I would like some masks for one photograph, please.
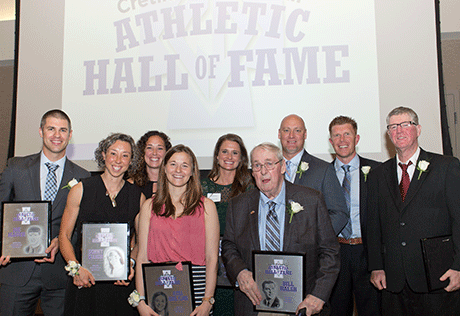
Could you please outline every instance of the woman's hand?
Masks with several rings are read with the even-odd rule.
[[[196,315],[199,316],[208,316],[211,310],[212,306],[208,301],[204,301],[201,305],[195,308],[195,310],[189,315],[192,316]]]
[[[74,275],[73,282],[77,287],[82,288],[80,287],[88,288],[95,284],[95,280],[90,271],[82,267],[78,270],[78,275]]]
[[[153,311],[150,307],[150,306],[147,305],[144,300],[142,300],[138,303],[140,304],[137,306],[138,311],[141,316],[159,316],[158,314]]]
[[[132,280],[134,276],[135,271],[133,267],[130,264],[130,273],[128,277],[128,281],[122,280],[118,280],[113,284],[115,285],[128,286]]]

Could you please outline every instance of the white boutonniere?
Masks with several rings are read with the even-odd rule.
[[[297,213],[304,209],[303,206],[298,203],[293,201],[289,201],[289,203],[287,206],[287,211],[289,215],[290,213],[290,218],[289,223],[291,223],[293,215],[296,213]]]
[[[367,180],[367,176],[369,173],[371,169],[371,166],[362,166],[361,171],[362,171],[364,175],[365,183]]]
[[[422,160],[418,162],[417,166],[417,170],[419,170],[418,180],[420,179],[422,172],[426,172],[430,163],[429,162],[425,160]]]
[[[140,296],[139,292],[136,290],[135,290],[129,295],[128,300],[129,304],[134,307],[136,307],[138,306],[140,301],[143,300],[145,300],[145,298],[144,296]]]
[[[60,189],[69,189],[69,190],[74,186],[79,183],[78,182],[74,177],[73,179],[68,182],[67,185],[66,185]]]
[[[296,172],[298,175],[299,173],[299,179],[300,179],[303,173],[309,169],[309,163],[301,161]]]

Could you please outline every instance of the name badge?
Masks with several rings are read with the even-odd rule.
[[[221,193],[208,193],[207,196],[207,198],[211,199],[214,202],[220,202],[221,200]]]

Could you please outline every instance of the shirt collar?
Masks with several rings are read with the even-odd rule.
[[[417,149],[413,156],[407,161],[405,162],[403,162],[400,160],[398,155],[396,155],[397,162],[397,166],[400,163],[409,163],[410,160],[414,166],[416,166],[418,158],[420,154],[420,147],[417,147]]]
[[[298,166],[300,163],[302,155],[303,157],[304,149],[303,149],[291,159],[290,160],[293,165]],[[285,162],[289,160],[284,157],[283,157],[285,161]]]
[[[286,193],[285,186],[285,180],[284,182],[283,180],[282,185],[280,192],[274,199],[270,200],[266,195],[261,192],[260,193],[260,201],[265,204],[271,201],[275,202],[277,206],[280,205],[285,205],[285,195],[286,197],[285,191]]]
[[[46,167],[45,163],[48,162],[52,163],[53,164],[59,165],[59,167],[58,169],[64,170],[64,166],[66,161],[66,156],[58,160],[53,162],[48,159],[43,152],[41,152],[40,163],[41,165]]]
[[[360,164],[358,155],[356,153],[355,157],[347,164],[350,166],[350,170],[360,169],[359,168],[359,164]],[[336,157],[334,164],[336,171],[342,170],[342,166],[345,165],[345,164],[338,159]]]

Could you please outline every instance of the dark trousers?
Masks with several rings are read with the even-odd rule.
[[[45,316],[62,316],[64,311],[64,305],[65,289],[58,289],[50,290],[45,288],[41,279],[41,269],[40,265],[37,265],[31,278],[25,286],[17,286],[4,284],[0,285],[0,316],[34,316],[36,310],[39,298],[41,299],[41,306]]]
[[[382,315],[401,316],[411,315],[424,316],[456,316],[460,315],[460,291],[450,292],[446,292],[442,290],[430,293],[415,293],[410,288],[407,284],[400,293],[394,293],[383,289],[382,296]]]
[[[331,315],[336,316],[351,316],[353,313],[353,294],[355,298],[358,314],[361,316],[380,315],[380,294],[376,288],[370,283],[370,274],[367,268],[367,261],[363,245],[352,245],[340,244],[341,266],[340,272],[336,283],[333,289],[330,300],[331,304]]]

